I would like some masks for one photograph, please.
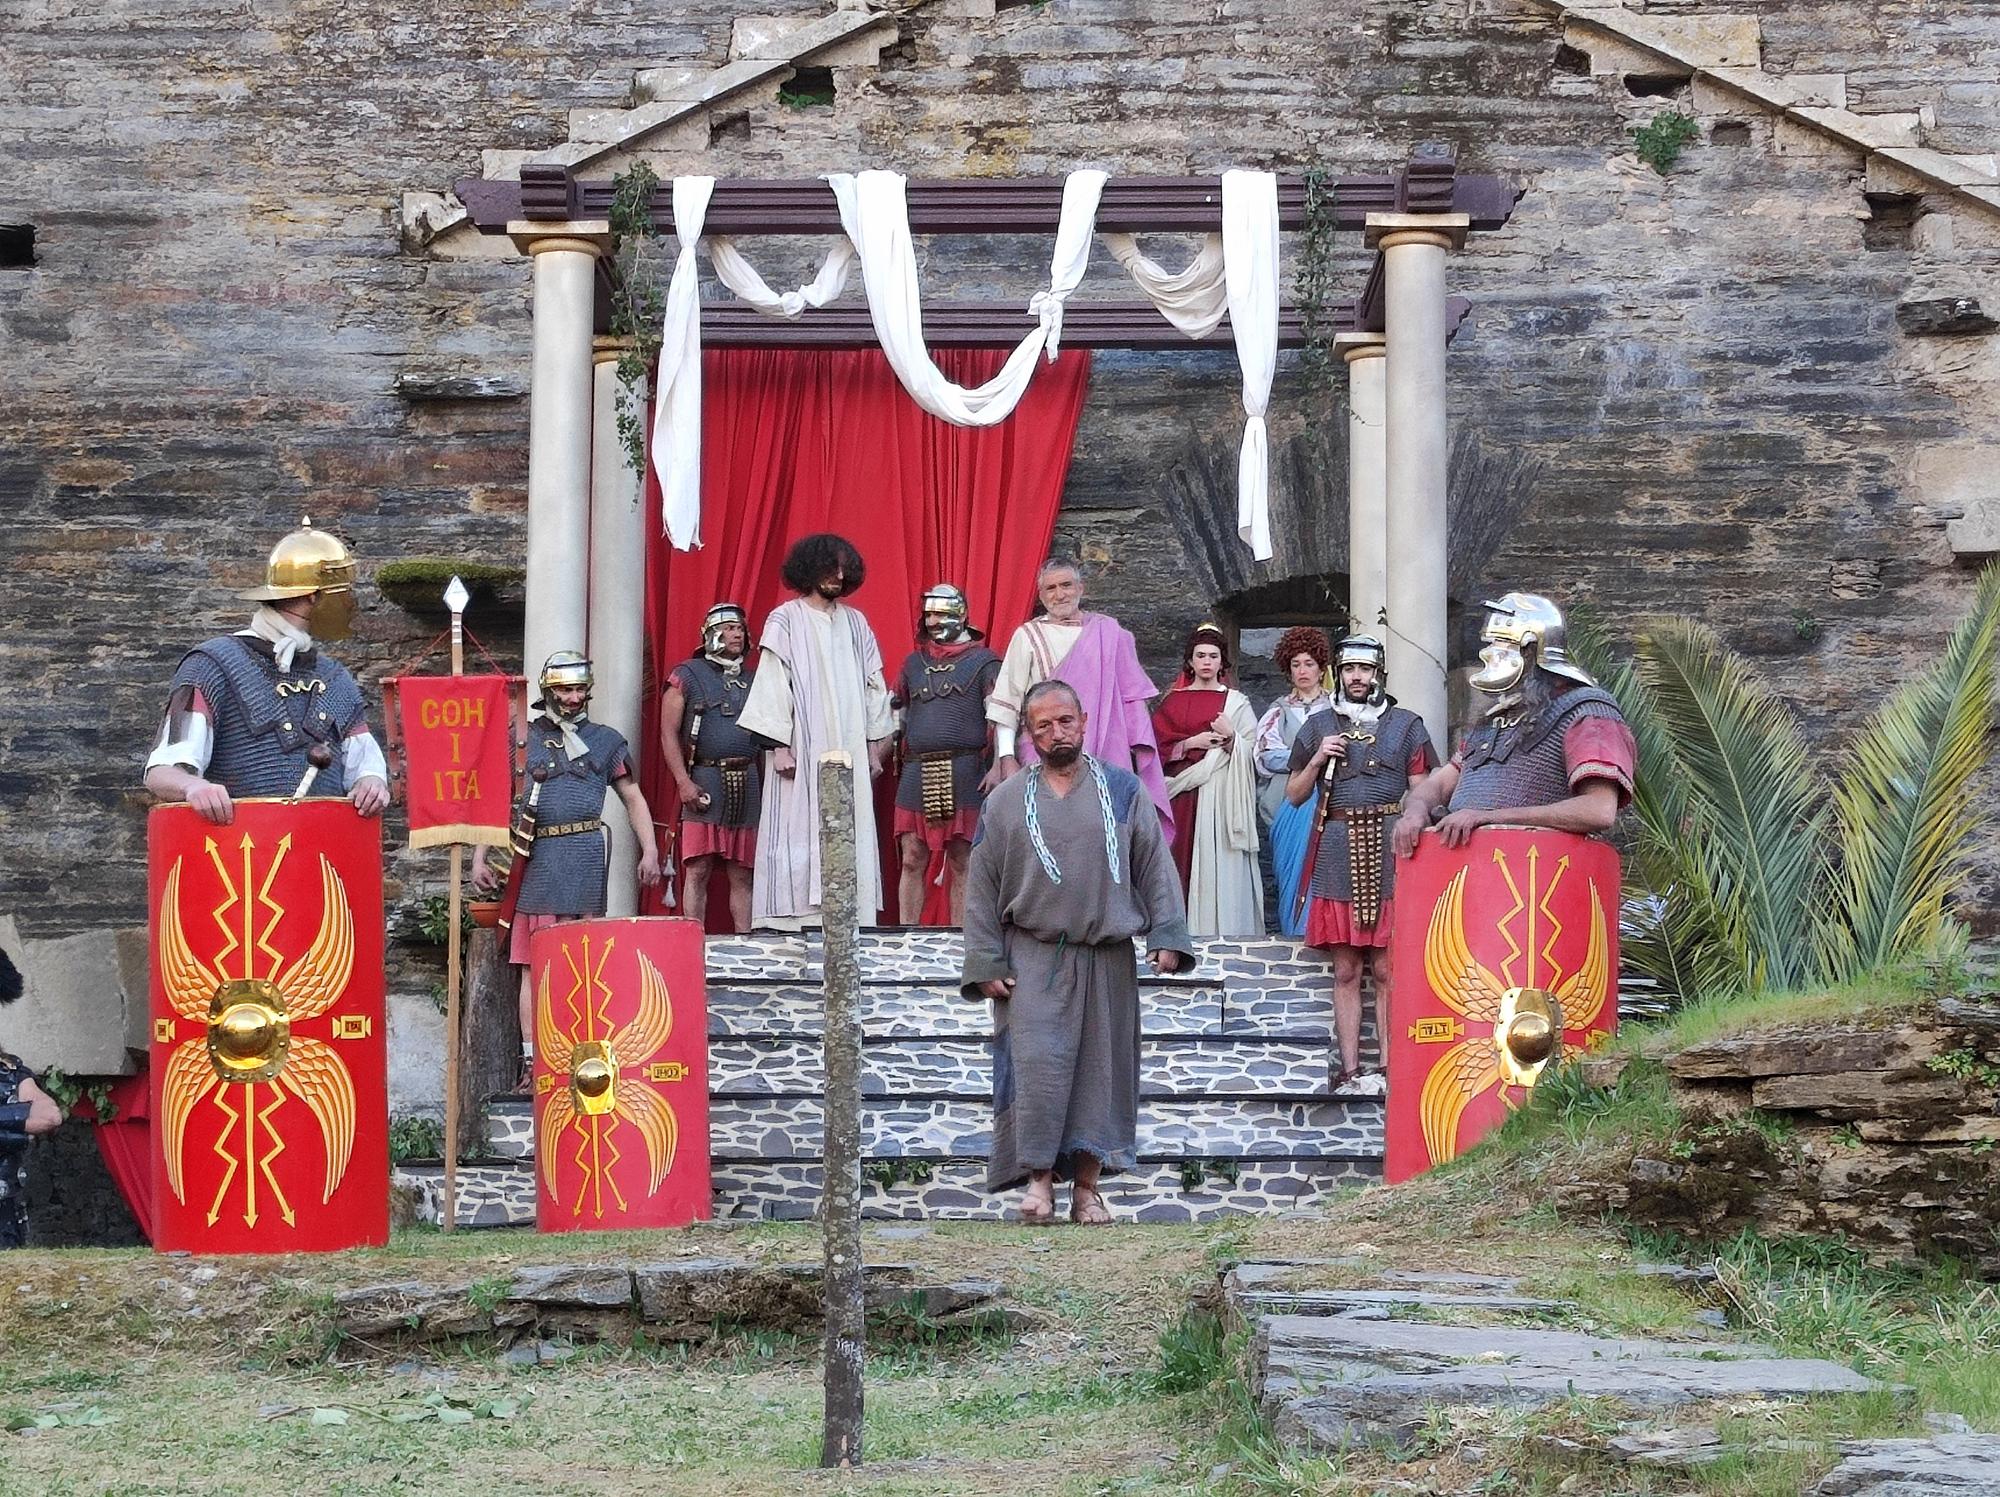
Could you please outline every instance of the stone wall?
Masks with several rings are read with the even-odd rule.
[[[1459,552],[1457,599],[1531,581],[1618,618],[1666,609],[1699,612],[1752,652],[1829,737],[1935,646],[1970,590],[1945,525],[1978,508],[1990,484],[1996,358],[1983,335],[1911,336],[1896,321],[1906,295],[1992,295],[1993,223],[1962,201],[1868,192],[1857,157],[1707,91],[1596,74],[1531,0],[1303,6],[1252,0],[1058,0],[1032,5],[935,0],[896,7],[900,38],[874,67],[836,67],[832,106],[787,108],[768,91],[660,142],[658,169],[789,176],[880,163],[934,175],[1217,171],[1229,165],[1389,170],[1423,139],[1452,142],[1465,169],[1510,174],[1527,188],[1513,224],[1453,260],[1451,284],[1477,304],[1452,358],[1456,507],[1493,533]],[[236,616],[226,592],[301,511],[343,530],[369,563],[424,553],[519,562],[523,525],[529,272],[495,243],[471,259],[404,244],[401,198],[478,169],[482,150],[525,152],[562,141],[570,108],[625,106],[641,69],[727,59],[735,9],[705,0],[672,11],[612,0],[568,4],[181,3],[94,7],[21,0],[0,65],[0,223],[33,223],[37,264],[0,268],[0,320],[11,361],[8,440],[0,449],[0,668],[12,686],[0,732],[0,906],[36,938],[129,922],[141,908],[143,831],[137,767],[178,649]],[[1098,568],[1098,599],[1128,616],[1162,676],[1195,614],[1226,604],[1248,625],[1339,607],[1341,545],[1284,538],[1272,567],[1251,567],[1220,536],[1240,412],[1228,355],[1109,354],[1100,359],[1059,532]],[[1759,18],[1770,68],[1848,72],[1862,112],[1932,103],[1937,144],[1992,145],[2000,18],[1931,0],[1881,10],[1851,0],[1730,6]],[[1344,501],[1342,411],[1284,360],[1272,406],[1282,512],[1313,516]],[[928,244],[925,274],[937,294],[1027,296],[1045,243],[977,238]],[[371,679],[421,648],[439,624],[371,599],[348,657]],[[1628,131],[1667,106],[1693,110],[1702,133],[1665,177],[1633,158]],[[816,246],[752,246],[773,284],[810,262]],[[478,377],[474,398],[426,399],[426,380]],[[764,0],[759,13],[824,15],[824,0]],[[504,657],[517,645],[506,620],[473,618]],[[1130,295],[1101,262],[1082,295]],[[2000,858],[1976,872],[1982,892],[2000,885]]]
[[[1672,1136],[1654,1139],[1610,1173],[1557,1186],[1559,1204],[1591,1213],[1612,1209],[1635,1223],[1719,1241],[1747,1228],[1779,1235],[1804,1232],[1841,1237],[1886,1260],[1949,1258],[1986,1277],[2000,1277],[2000,1209],[1994,1202],[1992,1153],[2000,1137],[2000,1004],[1988,995],[1975,999],[1946,998],[1929,1011],[1876,1023],[1776,1027],[1691,1045],[1664,1058],[1672,1096],[1686,1121]],[[1592,1062],[1601,1081],[1620,1061]]]

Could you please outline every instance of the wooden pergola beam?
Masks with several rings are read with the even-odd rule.
[[[1466,213],[1475,233],[1504,226],[1521,192],[1512,182],[1486,175],[1459,176],[1450,160],[1419,157],[1397,174],[1344,176],[1327,180],[1328,215],[1335,230],[1360,232],[1370,213]],[[1063,179],[917,179],[906,184],[910,229],[919,234],[1053,234],[1059,224]],[[608,220],[614,187],[611,179],[576,179],[565,167],[527,164],[519,181],[465,178],[453,188],[480,233],[504,234],[510,222]],[[838,235],[843,231],[831,189],[820,179],[722,179],[716,180],[704,222],[704,233],[733,235]],[[1103,232],[1219,232],[1221,225],[1221,177],[1112,177],[1104,186],[1095,224]],[[1306,227],[1307,178],[1297,174],[1278,177],[1280,227],[1294,232]],[[652,197],[653,221],[662,234],[672,233],[671,183],[663,182]]]
[[[773,318],[741,304],[708,304],[701,309],[703,347],[870,348],[878,342],[868,309],[860,303],[808,310],[796,319]],[[1202,338],[1191,338],[1167,322],[1148,301],[1072,302],[1065,309],[1062,338],[1065,347],[1174,351],[1197,349],[1233,350],[1233,338],[1228,320]],[[1023,308],[991,303],[927,303],[922,316],[925,341],[931,347],[1012,347],[1034,327],[1034,318]],[[1328,334],[1368,330],[1360,324],[1361,303],[1345,300],[1330,306]],[[1305,347],[1307,342],[1298,308],[1287,305],[1280,312],[1279,347],[1290,349]],[[1447,338],[1470,313],[1471,303],[1460,296],[1447,300]]]

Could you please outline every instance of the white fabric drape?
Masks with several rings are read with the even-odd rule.
[[[1269,455],[1265,417],[1275,370],[1279,305],[1279,224],[1275,173],[1231,170],[1223,175],[1223,233],[1207,236],[1197,257],[1180,272],[1169,272],[1140,252],[1132,235],[1105,234],[1107,247],[1168,321],[1193,338],[1213,332],[1228,311],[1242,375],[1246,422],[1239,454],[1238,533],[1259,562],[1272,556],[1269,522]]]
[[[1139,250],[1134,235],[1107,233],[1101,236],[1106,246],[1162,314],[1176,328],[1196,339],[1215,331],[1228,308],[1225,277],[1223,240],[1220,234],[1207,235],[1196,258],[1180,272],[1169,272]]]
[[[1230,170],[1223,177],[1223,241],[1229,311],[1242,378],[1246,422],[1239,457],[1238,534],[1259,562],[1273,556],[1269,523],[1269,457],[1265,416],[1275,371],[1279,302],[1279,221],[1275,173]]]
[[[666,299],[652,433],[652,460],[661,485],[665,529],[674,547],[685,550],[699,544],[701,447],[701,373],[698,275],[695,254],[715,178],[705,176],[679,176],[673,181],[672,200],[676,234],[681,245]]]
[[[826,307],[844,292],[854,260],[853,244],[842,239],[829,252],[813,281],[784,294],[774,293],[727,236],[709,236],[704,242],[719,280],[747,304],[767,315],[796,319],[809,307]]]
[[[1080,282],[1089,257],[1097,206],[1107,174],[1101,170],[1071,172],[1066,182],[1048,289],[1030,300],[1039,325],[1022,340],[993,379],[971,390],[955,385],[938,370],[924,343],[915,251],[908,221],[904,176],[886,171],[828,175],[846,231],[858,254],[872,321],[880,344],[904,388],[923,409],[958,426],[979,427],[997,424],[1012,413],[1029,384],[1037,354],[1053,360],[1058,352],[1064,301]]]

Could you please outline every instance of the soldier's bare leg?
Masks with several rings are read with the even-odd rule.
[[[535,1037],[534,1016],[532,997],[531,967],[523,963],[519,969],[521,974],[518,1001],[520,1032],[522,1039],[522,1071],[519,1088],[524,1091],[531,1085]]]
[[[898,837],[900,860],[898,903],[900,922],[905,925],[920,924],[925,900],[925,878],[928,870],[930,851],[922,835],[905,832]]]
[[[705,922],[708,898],[709,882],[715,867],[716,855],[709,854],[683,860],[684,875],[681,893],[681,913],[699,922]]]
[[[963,838],[948,841],[945,849],[950,881],[950,907],[952,924],[963,929],[971,843]]]
[[[1379,1058],[1382,1070],[1386,1074],[1392,1028],[1389,1006],[1390,1001],[1391,961],[1389,948],[1374,948],[1370,954],[1370,966],[1373,983],[1375,1022]]]
[[[1339,1070],[1344,1075],[1350,1075],[1359,1067],[1359,1038],[1361,1022],[1361,986],[1363,955],[1359,948],[1344,945],[1331,948],[1334,972],[1333,991],[1335,1031],[1340,1061]]]
[[[726,864],[730,910],[733,928],[738,933],[746,933],[750,930],[753,870],[750,864],[731,862]]]

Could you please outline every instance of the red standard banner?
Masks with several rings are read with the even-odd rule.
[[[711,1216],[703,935],[700,924],[685,918],[634,917],[586,920],[552,925],[533,935],[529,963],[535,1003],[534,1096],[539,1229],[545,1232],[681,1226]]]
[[[325,1251],[387,1243],[388,1163],[380,822],[330,799],[236,799],[232,824],[214,826],[184,804],[155,807],[148,823],[151,975],[151,1066],[156,1250],[225,1253]]]
[[[1620,868],[1617,852],[1605,843],[1563,832],[1488,826],[1455,851],[1427,832],[1413,858],[1399,865],[1395,890],[1385,1176],[1396,1183],[1462,1153],[1524,1101],[1545,1066],[1603,1043],[1616,1026]]]
[[[406,767],[409,843],[413,848],[461,843],[506,845],[512,799],[511,694],[516,678],[499,675],[474,676],[404,676],[384,682],[385,700],[392,720],[398,723]]]

